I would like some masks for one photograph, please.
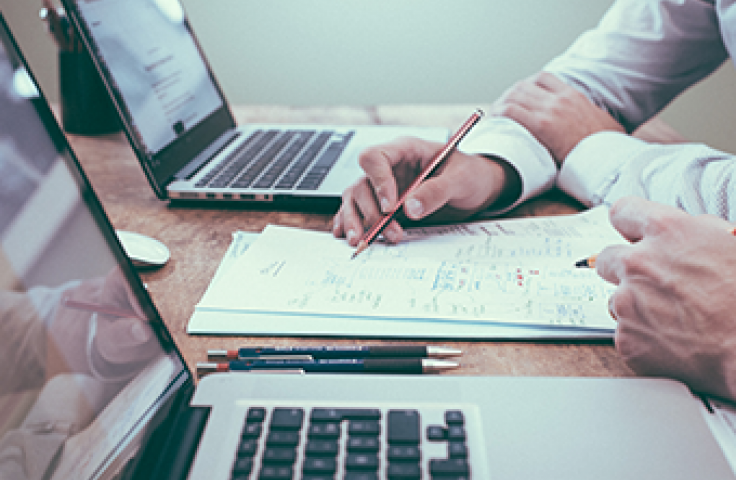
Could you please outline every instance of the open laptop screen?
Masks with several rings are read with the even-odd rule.
[[[189,26],[182,6],[178,0],[68,0],[63,3],[78,23],[86,41],[121,114],[126,130],[141,160],[159,182],[164,182],[204,147],[233,125],[224,99],[197,44]]]
[[[150,301],[116,239],[115,234],[75,160],[44,99],[40,95],[0,17],[0,364],[0,478],[47,478],[80,479],[97,478],[134,449],[133,440],[175,380],[188,376]]]

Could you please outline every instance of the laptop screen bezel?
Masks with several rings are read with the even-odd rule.
[[[117,111],[125,133],[146,175],[158,198],[163,199],[168,198],[166,187],[175,177],[178,172],[195,160],[204,149],[236,128],[236,121],[230,110],[229,105],[208,61],[192,29],[183,6],[184,17],[183,22],[196,47],[206,69],[209,78],[221,102],[221,106],[192,128],[188,130],[166,146],[157,152],[149,153],[136,135],[132,114],[126,105],[122,94],[109,69],[100,59],[96,42],[77,4],[77,0],[61,0],[69,18],[92,60]]]
[[[123,437],[123,442],[116,447],[101,468],[109,467],[117,454],[130,449],[132,442],[141,442],[140,436],[146,429],[146,425],[154,419],[167,413],[162,407],[173,398],[191,394],[194,378],[181,352],[178,348],[130,259],[126,254],[119,240],[114,228],[90,182],[59,124],[45,97],[38,87],[38,83],[18,45],[1,11],[0,14],[0,44],[4,44],[13,67],[23,67],[38,90],[38,96],[29,100],[46,130],[60,157],[64,162],[79,191],[79,199],[83,201],[100,233],[104,238],[114,258],[157,337],[164,354],[175,356],[180,366],[179,370],[173,374],[168,385],[161,387],[162,394],[150,406],[145,415],[141,418],[145,423],[139,423]],[[139,450],[143,451],[142,444]]]

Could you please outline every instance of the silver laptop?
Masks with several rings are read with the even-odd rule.
[[[125,255],[111,225],[42,96],[38,92],[0,14],[0,317],[0,478],[19,479],[330,479],[617,479],[723,479],[735,477],[706,424],[703,404],[679,383],[656,379],[537,378],[436,375],[367,375],[214,373],[196,382],[129,260]]]
[[[64,0],[64,4],[91,54],[114,101],[131,144],[157,196],[162,199],[187,200],[266,201],[276,206],[333,209],[338,206],[342,192],[362,174],[357,161],[360,152],[367,147],[409,135],[441,142],[446,141],[448,133],[445,129],[395,126],[279,125],[236,125],[228,105],[202,52],[178,0]]]

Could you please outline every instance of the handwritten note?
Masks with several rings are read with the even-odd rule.
[[[614,289],[591,270],[574,268],[574,261],[597,252],[608,244],[624,242],[608,223],[606,209],[595,209],[583,214],[568,216],[494,221],[443,227],[424,228],[411,231],[400,245],[374,244],[354,260],[350,259],[353,249],[330,234],[276,226],[268,226],[257,240],[217,279],[199,303],[196,310],[225,313],[244,312],[312,317],[327,316],[349,319],[377,318],[398,321],[423,321],[538,325],[610,330],[616,327],[607,312],[607,301]]]

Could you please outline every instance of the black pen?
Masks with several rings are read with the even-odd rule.
[[[239,360],[223,363],[197,363],[197,371],[199,375],[217,372],[270,372],[327,373],[360,373],[409,374],[437,373],[460,367],[459,363],[453,361],[438,359],[414,358],[398,358],[358,359],[353,358],[349,359],[323,359],[317,360],[283,359],[269,360],[265,359]]]
[[[352,358],[378,358],[382,357],[401,358],[419,358],[432,357],[436,358],[461,356],[462,352],[454,348],[434,346],[391,346],[382,345],[378,346],[316,346],[258,347],[245,347],[234,350],[208,350],[208,358],[213,359],[239,360],[259,358],[276,358],[329,359]]]

